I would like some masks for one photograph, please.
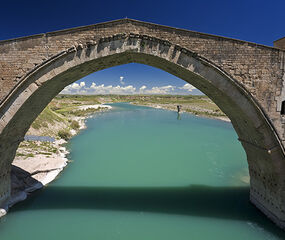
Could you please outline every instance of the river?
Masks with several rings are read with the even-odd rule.
[[[127,103],[115,103],[110,111],[97,114],[87,120],[87,128],[69,142],[70,156],[71,162],[57,179],[46,188],[35,193],[27,200],[14,206],[6,216],[0,220],[0,240],[27,240],[38,239],[42,240],[59,239],[63,240],[82,239],[166,240],[170,239],[221,240],[225,239],[240,240],[285,239],[285,234],[249,203],[248,171],[245,153],[230,123],[198,117],[183,112],[179,117],[176,112],[131,105]]]

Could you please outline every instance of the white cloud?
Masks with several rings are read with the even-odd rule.
[[[142,86],[139,90],[140,90],[140,93],[147,94],[174,94],[175,88],[177,87],[170,85],[166,85],[168,86],[162,86],[158,87],[158,86],[150,88],[152,89],[147,89],[147,87],[146,86]]]
[[[120,83],[123,85],[126,83],[123,81],[124,77],[122,76],[120,76]]]
[[[147,87],[144,85],[140,87],[139,90],[140,92],[145,90]]]
[[[187,83],[181,87],[178,88],[184,90],[191,92],[192,92],[192,90],[196,89],[196,88],[188,83]]]
[[[129,85],[124,87],[118,86],[120,85],[114,86],[110,85],[106,86],[103,84],[99,85],[95,85],[97,84],[93,82],[90,87],[90,88],[92,91],[88,93],[91,94],[132,94],[136,93],[136,88],[131,85]]]
[[[145,85],[143,85],[139,88],[138,89],[132,85],[124,86],[116,85],[118,86],[108,85],[103,85],[105,84],[98,85],[94,82],[88,87],[87,87],[85,82],[76,83],[76,82],[64,88],[61,93],[64,94],[90,94],[88,95],[97,94],[121,94],[123,95],[140,94],[188,94],[193,91],[191,90],[197,89],[191,85],[187,83],[184,85],[180,87],[173,86],[171,85],[159,86],[155,86],[151,88],[149,88]],[[121,76],[120,79],[121,81]]]
[[[73,83],[71,86],[72,89],[80,89],[80,85],[77,83]]]
[[[85,87],[85,82],[80,82],[80,84],[76,83],[74,83],[66,87],[66,89],[71,89],[78,90],[84,87]]]

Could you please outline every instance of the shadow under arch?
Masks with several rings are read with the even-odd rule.
[[[206,59],[186,49],[166,41],[145,36],[129,35],[122,34],[113,37],[101,39],[98,43],[74,46],[67,50],[58,54],[37,67],[27,74],[2,102],[0,108],[0,168],[5,169],[0,186],[2,193],[0,197],[0,203],[9,197],[10,181],[9,177],[11,163],[14,158],[17,148],[32,123],[49,102],[65,87],[75,81],[91,73],[114,66],[134,62],[148,65],[159,68],[172,74],[191,84],[203,92],[214,101],[231,120],[247,155],[250,177],[250,197],[252,202],[280,226],[285,222],[284,187],[285,178],[282,173],[285,169],[283,148],[273,127],[268,119],[251,95],[236,81],[225,72]]]
[[[251,224],[268,232],[281,239],[285,238],[285,233],[274,224],[263,216],[263,214],[259,211],[248,201],[249,187],[223,187],[200,185],[191,185],[183,187],[84,187],[66,186],[68,187],[51,186],[46,189],[40,190],[34,194],[24,202],[18,204],[10,211],[15,212],[59,209],[62,210],[79,209],[92,210],[104,210],[153,213],[159,214],[178,215],[240,221],[246,224]]]

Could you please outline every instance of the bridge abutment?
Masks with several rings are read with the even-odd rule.
[[[0,175],[0,217],[6,214],[7,208],[8,208],[8,204],[11,194],[11,167],[7,168],[1,168]],[[2,209],[4,210],[1,210]]]
[[[0,217],[6,214],[6,212],[8,209],[11,198],[12,191],[11,186],[11,177],[12,161],[14,160],[16,152],[17,149],[19,144],[22,140],[17,140],[15,141],[17,130],[15,128],[14,131],[9,132],[7,137],[5,133],[3,135],[0,139],[0,157],[1,155],[0,164]],[[5,134],[6,136],[6,141],[3,139],[5,139]],[[1,134],[1,129],[0,131],[0,136]]]
[[[285,167],[283,153],[280,149],[273,149],[271,150],[247,143],[242,143],[246,151],[249,168],[250,182],[250,194],[249,199],[251,203],[255,206],[277,225],[281,228],[285,230],[285,177],[284,173],[285,171]]]
[[[256,207],[272,221],[279,227],[284,230],[285,230],[285,218],[284,209],[283,212],[277,211],[274,209],[272,209],[272,206],[265,200],[261,200],[259,196],[256,196],[255,192],[253,193],[251,189],[250,192],[250,202]]]

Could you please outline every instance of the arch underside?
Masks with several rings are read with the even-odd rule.
[[[206,59],[196,55],[188,50],[159,39],[149,38],[142,38],[131,36],[121,36],[114,38],[102,39],[97,43],[75,46],[45,62],[26,75],[17,86],[0,105],[0,181],[0,203],[4,204],[10,193],[10,167],[19,144],[32,123],[49,102],[65,87],[75,81],[91,73],[114,66],[130,63],[139,63],[149,65],[166,71],[186,81],[203,92],[216,103],[231,120],[234,127],[245,150],[249,167],[251,188],[250,195],[252,202],[280,226],[285,227],[285,201],[284,186],[285,180],[283,174],[285,169],[284,162],[284,152],[279,139],[274,129],[258,104],[244,88],[221,69]]]

